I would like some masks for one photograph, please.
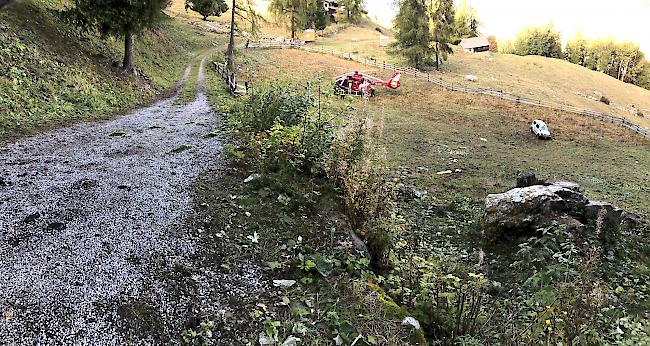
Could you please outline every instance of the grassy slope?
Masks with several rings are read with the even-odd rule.
[[[0,13],[0,69],[7,72],[0,75],[0,141],[11,140],[44,129],[63,125],[82,120],[103,118],[120,111],[139,105],[177,83],[187,63],[196,51],[210,43],[211,37],[196,35],[195,30],[183,23],[169,19],[164,20],[157,29],[137,37],[135,43],[135,61],[143,76],[136,78],[123,75],[116,66],[121,59],[122,42],[114,39],[103,40],[93,34],[80,39],[69,26],[64,25],[56,12],[63,8],[63,1],[28,0],[15,3]]]
[[[455,54],[450,57],[443,67],[443,72],[430,72],[438,77],[455,82],[464,83],[464,75],[473,74],[480,79],[472,85],[497,89],[525,97],[540,98],[588,109],[622,115],[645,127],[650,129],[650,116],[641,117],[628,115],[629,105],[635,105],[646,114],[650,114],[650,91],[633,85],[621,82],[609,76],[562,60],[531,56],[522,57],[514,55],[489,53],[465,54],[455,48]],[[316,44],[383,60],[404,64],[404,60],[399,56],[388,54],[386,50],[379,46],[379,35],[371,24],[360,27],[352,27],[334,36],[320,40]],[[593,92],[600,92],[611,100],[611,104],[608,106],[594,99],[597,95]]]
[[[650,142],[622,128],[575,115],[563,114],[530,107],[517,106],[497,99],[446,92],[406,77],[399,91],[380,90],[378,98],[355,106],[361,114],[367,114],[384,121],[384,144],[387,150],[387,167],[393,174],[443,197],[466,195],[480,201],[488,193],[502,192],[512,186],[518,172],[533,171],[544,177],[569,179],[580,183],[591,197],[610,201],[645,215],[650,215],[649,185],[650,177]],[[338,75],[337,67],[358,68],[362,66],[335,58],[292,50],[247,51],[259,81],[279,78],[296,83],[323,78],[323,88],[329,89],[328,77]],[[556,140],[544,142],[534,139],[528,131],[529,122],[538,117],[547,118]],[[450,175],[439,175],[435,173],[449,169],[462,169],[462,173]],[[386,78],[388,73],[376,73]]]

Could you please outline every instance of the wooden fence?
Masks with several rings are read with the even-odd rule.
[[[220,63],[214,62],[215,69],[225,82],[226,82],[232,96],[236,96],[247,95],[251,89],[250,84],[247,80],[244,84],[238,84],[236,74],[228,69],[227,63]]]
[[[405,75],[411,76],[415,78],[432,83],[447,90],[479,95],[486,95],[521,104],[534,106],[577,114],[603,121],[618,124],[635,132],[647,138],[650,138],[650,130],[644,128],[631,122],[624,117],[602,113],[545,100],[527,98],[488,88],[472,87],[458,83],[449,82],[439,78],[435,77],[430,74],[411,67],[404,67],[378,60],[359,56],[354,54],[337,51],[329,48],[306,46],[301,42],[281,42],[268,40],[269,41],[247,42],[247,48],[294,48],[317,53],[330,55],[360,63],[369,66],[389,71],[400,72]]]

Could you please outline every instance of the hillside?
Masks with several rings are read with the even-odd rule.
[[[621,81],[601,73],[558,59],[553,59],[536,56],[522,56],[492,53],[465,54],[455,46],[454,53],[444,65],[441,72],[428,72],[445,80],[460,83],[466,83],[465,76],[470,74],[478,77],[478,81],[471,84],[475,86],[496,89],[524,97],[544,99],[586,109],[624,116],[630,120],[646,128],[650,127],[650,91]],[[399,55],[389,54],[388,49],[379,46],[378,34],[372,25],[350,27],[335,35],[318,40],[315,44],[378,59],[406,65]],[[629,115],[630,105],[635,105],[646,117]],[[605,96],[611,101],[610,105],[599,102],[600,96]]]
[[[103,40],[95,35],[80,36],[74,29],[64,23],[57,11],[64,10],[64,1],[25,0],[17,2],[0,12],[0,69],[7,72],[0,75],[0,142],[33,133],[38,130],[69,124],[81,120],[100,119],[141,104],[176,85],[185,67],[197,52],[211,46],[211,38],[196,34],[196,30],[184,23],[167,18],[153,31],[147,32],[135,40],[135,60],[140,76],[136,77],[125,75],[118,68],[122,53],[123,41],[113,39]]]

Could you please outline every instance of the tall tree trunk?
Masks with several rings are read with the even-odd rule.
[[[134,69],[133,58],[133,34],[129,29],[125,35],[124,55],[123,64],[123,70],[127,71],[131,71]]]
[[[294,40],[295,40],[296,36],[297,24],[297,18],[295,8],[292,12],[291,25],[291,39]]]
[[[234,50],[234,40],[235,20],[236,0],[232,0],[231,23],[230,34],[230,38],[227,53],[227,61],[229,70],[232,71],[234,70],[234,56],[233,58]]]
[[[12,2],[14,1],[12,0],[0,0],[0,9],[4,8],[6,6]]]

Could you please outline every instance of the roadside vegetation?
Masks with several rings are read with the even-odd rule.
[[[60,13],[64,8],[64,3],[59,1],[28,0],[14,3],[0,11],[0,68],[5,71],[0,78],[0,142],[35,133],[38,130],[65,125],[81,120],[100,119],[137,106],[174,87],[181,77],[186,65],[195,53],[219,39],[200,35],[186,24],[165,18],[150,31],[145,31],[135,40],[134,59],[138,76],[124,74],[120,67],[123,56],[124,42],[109,38],[104,40],[97,34],[87,34],[79,35],[76,29],[64,21]]]
[[[313,194],[295,188],[307,182],[318,198],[312,207],[339,210],[339,217],[328,216],[324,219],[346,220],[346,227],[365,241],[370,257],[363,265],[363,275],[355,277],[352,264],[337,274],[354,277],[392,300],[403,313],[386,318],[385,324],[411,315],[419,321],[428,343],[475,345],[569,343],[604,344],[635,344],[648,342],[647,308],[648,248],[639,240],[647,229],[624,230],[616,234],[607,233],[595,219],[584,234],[573,234],[561,227],[552,227],[535,236],[494,243],[484,241],[479,224],[485,195],[511,189],[518,173],[531,170],[547,178],[563,178],[579,182],[589,196],[609,200],[647,217],[650,207],[643,196],[647,194],[648,142],[618,127],[579,117],[517,106],[497,100],[433,90],[407,78],[399,91],[379,90],[379,96],[369,101],[331,98],[325,76],[336,74],[336,67],[361,68],[353,64],[329,57],[292,50],[241,51],[238,68],[255,83],[254,96],[240,99],[225,112],[231,138],[238,138],[226,149],[233,161],[246,164],[237,170],[239,181],[250,181],[233,188],[244,196],[255,196],[251,205],[264,205],[257,198],[261,195],[301,210],[302,199]],[[323,118],[305,117],[306,124],[290,110],[300,109],[284,106],[272,114],[248,112],[244,109],[263,109],[255,104],[275,105],[280,99],[292,104],[306,101],[298,90],[305,90],[313,98],[320,84]],[[335,155],[342,161],[332,161],[326,153],[339,147],[314,129],[339,128],[358,137],[345,146],[350,152],[364,153],[363,166],[350,166],[344,154]],[[408,329],[366,329],[364,320],[349,319],[350,325],[367,345],[379,340],[397,340],[394,333]],[[537,141],[527,132],[529,121],[542,115],[553,127],[557,138],[551,142]],[[263,313],[256,321],[261,326],[280,325],[279,342],[293,335],[288,330],[296,318],[274,312],[271,323]],[[236,223],[246,230],[240,237],[264,239],[264,230],[271,229],[275,241],[278,230],[269,221]],[[301,283],[302,271],[269,271],[265,274],[272,280],[289,279]],[[303,242],[327,237],[329,226],[313,235],[304,227],[296,227]],[[283,220],[266,207],[247,209],[252,217],[240,216],[245,220],[261,215]],[[327,167],[338,167],[362,183],[348,184]],[[321,214],[312,210],[301,216],[289,213],[291,222],[307,222]],[[315,333],[314,338],[334,338],[341,329],[330,326]],[[303,316],[306,321],[317,319],[319,308]],[[321,201],[327,186],[334,204]],[[300,291],[307,297],[314,297],[309,284]],[[354,204],[372,207],[357,214]],[[351,255],[338,253],[334,262]],[[338,315],[349,312],[339,304]],[[331,243],[315,252],[328,252]],[[214,181],[216,191],[227,188]],[[348,187],[356,186],[355,194],[349,195]],[[413,100],[404,110],[403,99]],[[365,143],[361,151],[352,143]],[[345,239],[346,230],[336,236]]]

